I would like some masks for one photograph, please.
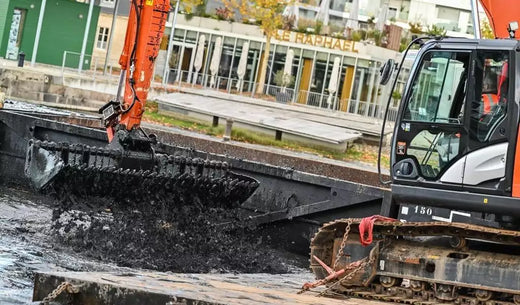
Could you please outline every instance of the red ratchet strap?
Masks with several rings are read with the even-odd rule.
[[[397,220],[392,218],[386,217],[379,215],[373,215],[375,216],[366,217],[362,219],[359,225],[359,227],[360,241],[363,246],[367,246],[371,244],[373,240],[373,227],[375,222],[377,221],[394,222],[399,221]]]

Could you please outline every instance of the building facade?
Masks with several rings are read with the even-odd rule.
[[[423,27],[431,24],[442,25],[450,31],[458,31],[460,37],[472,33],[469,3],[462,5],[444,0],[346,0],[301,0],[292,8],[302,21],[306,19],[322,20],[330,29],[323,35],[317,32],[279,30],[273,41],[269,54],[264,54],[265,38],[261,30],[256,26],[207,18],[190,17],[180,14],[175,27],[170,16],[159,56],[156,61],[156,75],[171,84],[185,83],[240,94],[254,94],[258,85],[259,68],[263,60],[269,61],[263,97],[282,102],[289,102],[370,116],[380,116],[382,109],[382,103],[393,94],[379,84],[379,69],[388,58],[399,59],[400,53],[385,48],[377,47],[375,42],[368,40],[357,42],[343,39],[341,35],[331,35],[331,28],[335,26],[342,30],[348,26],[373,29],[392,22],[392,27],[409,27],[408,23],[420,20]],[[89,8],[88,0],[47,0],[37,61],[50,64],[77,67]],[[130,4],[129,0],[97,0],[89,31],[86,65],[99,70],[104,63],[110,44],[109,64],[116,66],[123,46]],[[41,0],[9,0],[0,2],[0,55],[14,60],[22,50],[31,60],[40,9]],[[210,0],[206,5],[206,12],[210,13],[224,4],[218,0]],[[115,25],[112,29],[114,10],[117,5]]]
[[[384,30],[388,33],[386,47],[399,50],[402,37],[409,35],[410,23],[418,24],[425,31],[431,24],[447,29],[447,35],[473,37],[470,1],[419,0],[300,0],[294,6],[287,8],[284,14],[297,17],[292,31],[279,30],[273,41],[269,54],[264,54],[265,38],[259,28],[255,26],[206,18],[179,16],[173,36],[171,53],[168,59],[167,51],[170,34],[168,28],[163,43],[163,48],[156,62],[156,75],[168,78],[164,81],[171,84],[189,84],[238,94],[255,96],[261,61],[268,60],[267,75],[262,98],[285,102],[299,103],[311,106],[375,117],[381,117],[386,101],[391,97],[396,98],[389,114],[391,120],[396,114],[397,92],[389,92],[388,86],[379,86],[379,69],[388,58],[399,59],[401,53],[376,46],[375,40],[365,39],[359,42],[343,39],[346,28],[364,30]],[[217,9],[224,6],[220,0],[209,0],[205,7],[206,15],[214,14]],[[299,22],[319,21],[326,27],[324,31],[315,31],[299,24]],[[403,88],[406,74],[402,73],[397,88]],[[288,70],[290,75],[287,82],[281,81],[280,75],[285,75]],[[171,19],[167,27],[172,25]]]
[[[387,20],[394,18],[397,24],[406,28],[409,22],[419,23],[425,28],[434,25],[445,29],[448,36],[474,37],[474,28],[471,16],[471,5],[470,1],[458,0],[433,0],[429,1],[425,0],[390,0],[388,6]]]
[[[93,65],[95,66],[104,65],[105,61],[107,58],[107,52],[110,52],[108,59],[108,64],[112,66],[118,66],[119,57],[123,49],[130,8],[130,1],[126,0],[100,0],[100,6],[101,8],[96,31],[96,38],[93,51]],[[117,5],[116,19],[115,21],[114,28],[112,28],[113,23],[114,11]],[[109,51],[109,43],[111,43]]]
[[[89,8],[89,4],[70,0],[47,1],[44,11],[36,61],[42,63],[61,66],[64,60],[64,52],[71,52],[65,65],[78,67],[79,61],[79,56],[82,46]],[[38,23],[42,4],[42,0],[1,0],[0,5],[0,56],[8,59],[17,60],[19,52],[25,52],[27,61],[32,59]],[[99,8],[96,4],[93,9],[86,49],[85,66],[89,66],[94,43],[95,31],[99,13]]]
[[[428,26],[436,25],[447,30],[448,36],[456,36],[469,37],[473,36],[473,26],[471,18],[471,1],[461,0],[357,0],[301,0],[296,2],[295,7],[289,11],[297,17],[297,24],[303,22],[321,21],[324,25],[332,27],[332,33],[347,26],[363,29],[368,29],[370,23],[376,23],[376,27],[382,30],[382,25],[386,23],[393,23],[405,29],[410,29],[409,23],[419,23],[425,31]]]
[[[185,83],[238,94],[254,95],[256,90],[261,60],[268,60],[268,68],[263,97],[281,102],[291,102],[340,111],[372,116],[379,115],[385,88],[379,86],[379,69],[387,59],[399,57],[399,53],[370,44],[358,43],[338,38],[280,30],[272,42],[269,55],[264,55],[265,39],[258,27],[244,24],[197,17],[188,20],[181,14],[175,27],[171,57],[166,61],[166,50],[162,50],[155,73],[162,74],[161,65],[166,66],[168,84]],[[288,65],[289,81],[285,83],[279,79]],[[165,39],[169,39],[169,33],[165,33]],[[218,68],[214,69],[214,60]],[[219,54],[216,60],[213,55]]]

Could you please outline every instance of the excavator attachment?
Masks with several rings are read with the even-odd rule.
[[[94,147],[83,144],[67,144],[50,142],[32,141],[26,154],[25,173],[37,189],[56,191],[62,195],[111,197],[117,200],[132,200],[156,198],[181,204],[196,201],[200,204],[221,207],[235,207],[248,198],[258,186],[258,182],[251,178],[232,173],[227,163],[156,153],[156,138],[146,135],[140,127],[141,120],[153,76],[154,64],[159,52],[161,40],[170,8],[170,0],[132,0],[124,47],[120,59],[121,75],[116,98],[100,109],[106,129],[109,144],[105,147]],[[119,100],[123,86],[125,89],[122,102]]]
[[[250,196],[258,186],[258,182],[252,178],[231,172],[227,163],[158,153],[112,147],[94,147],[82,144],[68,144],[34,140],[30,142],[26,157],[25,172],[35,187],[41,191],[49,190],[60,193],[71,194],[78,197],[97,196],[115,198],[119,200],[161,197],[173,201],[177,204],[185,204],[197,200],[200,204],[215,207],[231,208],[236,207]]]

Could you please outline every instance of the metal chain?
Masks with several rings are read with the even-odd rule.
[[[319,294],[319,296],[322,296],[330,291],[343,282],[347,282],[355,276],[357,272],[361,270],[367,266],[369,266],[375,262],[375,258],[369,254],[368,260],[361,263],[354,269],[349,272],[344,276],[340,279],[338,279],[335,283],[328,287]],[[340,257],[344,255],[344,251],[343,250],[346,246],[348,237],[353,221],[352,219],[348,219],[347,224],[340,247],[338,251],[336,259],[334,263],[334,269],[335,271],[339,263]]]
[[[344,249],[346,246],[349,233],[350,233],[351,225],[353,221],[352,219],[348,219],[347,221],[347,225],[345,229],[345,232],[343,236],[343,240],[342,241],[335,260],[333,267],[333,268],[335,271],[339,263],[341,257],[344,256]]]
[[[46,305],[57,298],[60,294],[66,291],[71,294],[74,293],[78,293],[79,291],[79,287],[73,285],[69,282],[65,281],[59,285],[43,299],[40,305]]]
[[[351,280],[357,272],[364,268],[368,265],[370,264],[370,259],[368,262],[364,262],[340,279],[339,279],[333,284],[318,294],[318,296],[322,296],[331,291],[343,282],[345,282]]]

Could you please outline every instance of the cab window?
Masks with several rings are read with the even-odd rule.
[[[404,115],[404,120],[423,122],[430,122],[454,124],[461,124],[463,115],[463,107],[466,95],[467,70],[469,65],[470,52],[430,51],[424,55],[419,71],[413,82],[411,92]]]
[[[470,136],[480,142],[484,142],[488,141],[492,133],[500,122],[505,118],[507,105],[508,81],[508,55],[507,51],[478,51],[475,63],[475,99],[472,103],[471,111]]]

